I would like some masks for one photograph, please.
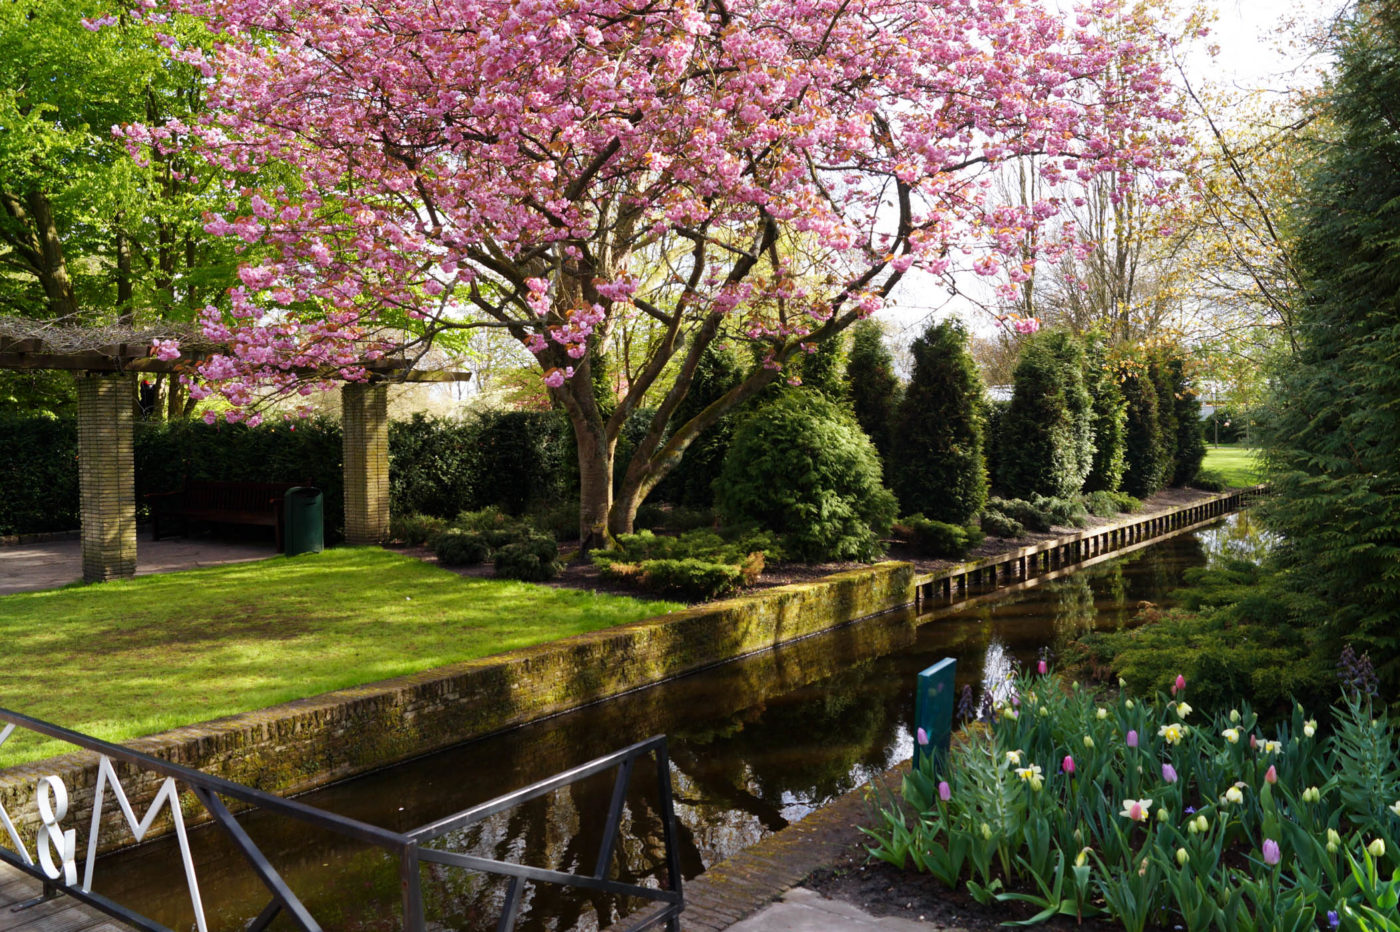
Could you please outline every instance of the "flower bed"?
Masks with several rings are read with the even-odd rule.
[[[928,872],[950,888],[961,884],[980,903],[1021,901],[1039,910],[1025,925],[1058,916],[1108,916],[1131,930],[1160,927],[1231,930],[1296,929],[1400,930],[1400,768],[1394,727],[1364,691],[1351,690],[1335,710],[1332,732],[1326,735],[1301,707],[1267,734],[1247,706],[1207,719],[1187,703],[1184,679],[1150,701],[1124,693],[1107,702],[1047,671],[1043,661],[1037,674],[1013,678],[982,706],[984,725],[967,728],[941,775],[926,757],[903,781],[903,799],[884,807],[871,854],[895,865]]]

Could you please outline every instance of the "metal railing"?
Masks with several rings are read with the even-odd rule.
[[[0,746],[19,727],[99,754],[83,879],[77,879],[76,830],[61,827],[70,807],[66,786],[57,775],[39,778],[34,797],[41,823],[31,856],[9,814],[0,803],[0,860],[44,882],[45,899],[64,894],[147,932],[172,932],[166,927],[92,890],[104,804],[109,788],[137,842],[144,838],[163,807],[168,808],[178,842],[198,931],[208,932],[197,875],[190,853],[180,799],[183,784],[242,853],[271,898],[265,908],[244,928],[260,932],[283,912],[304,932],[320,932],[321,926],[244,829],[223,799],[276,813],[384,850],[399,860],[403,927],[408,932],[426,930],[420,865],[426,862],[506,877],[509,882],[497,929],[513,929],[527,882],[559,885],[647,900],[652,906],[617,929],[640,930],[664,924],[670,932],[677,932],[684,902],[666,736],[656,736],[408,832],[395,832],[181,766],[1,708]],[[430,847],[428,843],[579,781],[615,769],[617,773],[597,862],[590,874],[575,874]],[[631,780],[638,759],[654,756],[657,777],[656,792],[665,844],[664,887],[660,889],[609,879]],[[138,819],[117,776],[113,760],[166,778],[143,817]],[[15,850],[2,846],[7,836]]]

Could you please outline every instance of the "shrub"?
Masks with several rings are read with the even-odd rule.
[[[79,525],[79,482],[76,420],[39,417],[14,418],[0,416],[0,526],[0,534],[23,534],[76,529]]]
[[[530,525],[553,536],[558,541],[577,540],[580,526],[580,503],[575,497],[550,504],[539,504],[527,514],[526,519]]]
[[[957,558],[982,543],[984,536],[979,528],[953,524],[929,519],[921,514],[914,514],[902,520],[901,524],[916,551],[922,555],[940,558]]]
[[[1094,516],[1106,518],[1115,516],[1118,512],[1117,503],[1112,493],[1101,490],[1085,494],[1083,498],[1084,505],[1088,512]]]
[[[1111,494],[1119,512],[1124,513],[1136,513],[1140,511],[1142,506],[1142,501],[1126,492],[1112,492]]]
[[[1050,522],[1047,516],[1024,499],[1004,499],[995,497],[988,500],[985,514],[999,514],[1033,531],[1046,532],[1050,530]]]
[[[881,551],[879,539],[888,532],[896,510],[894,495],[882,486],[879,459],[875,449],[853,418],[819,394],[786,389],[753,413],[737,430],[715,492],[720,511],[729,523],[751,522],[780,535],[784,552],[806,562],[833,559],[873,560]]]
[[[741,566],[711,562],[693,558],[648,560],[640,564],[643,586],[649,591],[659,595],[678,596],[688,601],[700,601],[715,598],[733,591],[744,583],[744,575]]]
[[[1049,525],[1055,525],[1082,528],[1088,524],[1089,513],[1082,502],[1073,498],[1059,498],[1044,496],[1035,496],[1029,504],[1040,513]]]
[[[473,565],[482,563],[490,556],[492,548],[480,532],[450,528],[436,535],[434,549],[440,563],[448,566]]]
[[[987,476],[983,450],[982,381],[967,346],[966,332],[956,320],[947,320],[931,326],[913,342],[914,371],[895,416],[891,446],[891,474],[902,508],[951,524],[964,524],[980,511],[987,498]]]
[[[448,522],[440,517],[417,514],[398,515],[391,515],[390,537],[408,546],[419,546],[434,543],[436,536],[447,528]]]
[[[1230,487],[1228,482],[1222,474],[1213,470],[1199,470],[1190,482],[1192,486],[1203,491],[1220,492]]]
[[[980,527],[985,534],[1001,538],[1019,538],[1025,535],[1025,528],[1022,523],[998,511],[986,511],[980,517]]]
[[[552,537],[541,534],[534,534],[501,546],[494,554],[495,576],[532,582],[547,581],[558,576],[562,568],[558,560],[558,546]]]
[[[1084,385],[1084,352],[1073,334],[1065,330],[1047,330],[1026,341],[1015,374],[1014,394],[1002,421],[999,441],[997,486],[1003,493],[1023,498],[1038,494],[1064,498],[1079,493],[1093,464],[1092,401]]]

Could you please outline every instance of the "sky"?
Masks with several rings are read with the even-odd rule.
[[[1194,87],[1213,82],[1250,90],[1298,84],[1303,72],[1319,68],[1319,62],[1305,60],[1297,51],[1286,48],[1286,40],[1276,34],[1280,26],[1291,21],[1313,21],[1323,19],[1341,6],[1341,0],[1204,0],[1204,5],[1215,10],[1217,20],[1205,42],[1218,48],[1213,56],[1200,49],[1185,59],[1182,65]],[[889,325],[894,343],[906,344],[925,328],[931,315],[959,314],[975,333],[991,334],[997,325],[988,313],[960,296],[951,296],[943,284],[912,269],[893,295],[895,305],[880,312],[878,317]]]

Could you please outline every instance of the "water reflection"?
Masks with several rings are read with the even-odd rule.
[[[1118,629],[1129,623],[1143,602],[1165,604],[1186,570],[1222,553],[1235,554],[1252,532],[1230,523],[1176,538],[947,618],[893,613],[696,675],[309,794],[306,802],[393,829],[407,829],[545,777],[652,734],[669,734],[684,873],[690,877],[850,790],[911,754],[912,685],[916,672],[947,655],[959,659],[959,686],[1003,679],[1014,662],[1030,663],[1043,645],[1056,651],[1088,630]],[[256,813],[244,819],[252,837],[329,929],[372,930],[397,928],[399,891],[395,865],[379,852]],[[570,871],[593,869],[612,782],[603,775],[443,840],[454,850]],[[174,928],[189,928],[193,916],[183,896],[174,846],[160,841],[99,863],[97,887]],[[215,832],[201,829],[190,836],[212,929],[239,929],[268,902],[240,855]],[[424,868],[428,916],[442,928],[493,929],[505,885],[458,869]],[[537,930],[602,928],[636,906],[606,897],[531,886],[517,928]],[[639,767],[627,806],[617,864],[620,876],[656,884],[663,855],[661,826],[647,793],[656,777]]]

